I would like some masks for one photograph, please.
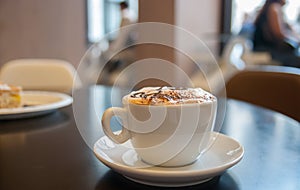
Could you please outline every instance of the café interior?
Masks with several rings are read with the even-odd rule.
[[[294,65],[286,65],[276,58],[269,51],[255,51],[253,47],[253,34],[255,18],[266,0],[139,0],[28,0],[24,1],[10,0],[0,0],[0,83],[21,87],[24,92],[31,91],[58,93],[64,100],[59,104],[44,106],[33,98],[29,98],[33,105],[41,108],[30,108],[29,102],[22,110],[9,110],[0,108],[0,189],[159,189],[169,187],[199,189],[299,189],[300,182],[300,47],[298,51],[299,61]],[[109,107],[122,105],[123,94],[148,86],[153,87],[171,86],[179,89],[192,88],[200,88],[218,97],[218,107],[215,131],[225,134],[208,155],[221,155],[222,159],[205,158],[190,166],[172,168],[156,166],[152,169],[129,166],[122,162],[111,152],[107,151],[109,145],[117,153],[117,146],[97,141],[104,134],[101,127],[101,118],[104,111]],[[298,48],[300,43],[300,4],[298,0],[287,0],[282,12],[299,37]],[[121,1],[126,3],[126,13],[121,6]],[[221,150],[229,150],[231,157],[227,159],[229,152],[222,154]],[[239,149],[230,150],[231,146],[238,146]]]

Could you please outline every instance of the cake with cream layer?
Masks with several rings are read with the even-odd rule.
[[[22,88],[18,86],[14,86],[6,84],[0,82],[0,108],[16,108],[21,106],[22,104],[21,100],[21,96]]]

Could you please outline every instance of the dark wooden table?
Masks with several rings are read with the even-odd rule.
[[[58,110],[50,114],[33,118],[0,121],[0,190],[18,189],[61,190],[80,190],[99,189],[103,190],[124,189],[165,189],[139,184],[131,181],[102,164],[95,156],[90,147],[95,140],[104,134],[99,133],[101,127],[98,120],[105,109],[111,106],[111,89],[107,87],[97,87],[96,91],[91,89],[78,92],[74,97],[75,104]],[[236,165],[229,169],[222,175],[214,178],[210,181],[202,184],[183,188],[181,189],[214,189],[221,190],[270,189],[295,190],[300,188],[300,126],[298,122],[278,113],[235,100],[228,100],[226,116],[221,132],[237,140],[244,146],[245,152],[243,159]],[[120,91],[119,95],[113,96],[114,100],[120,98],[126,91]]]

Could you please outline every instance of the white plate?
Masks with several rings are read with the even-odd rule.
[[[98,159],[107,166],[131,180],[144,184],[156,186],[175,187],[193,185],[205,182],[223,173],[227,169],[235,165],[243,158],[244,150],[240,143],[229,137],[219,133],[213,132],[214,136],[216,139],[214,143],[208,151],[204,154],[193,164],[181,167],[164,167],[150,166],[143,162],[137,155],[134,149],[133,149],[130,140],[122,144],[116,144],[107,137],[105,136],[99,139],[94,146],[94,152]]]
[[[56,92],[38,91],[24,91],[22,94],[22,99],[23,103],[25,106],[17,108],[10,108],[0,109],[0,119],[14,119],[31,117],[46,114],[51,112],[59,108],[61,108],[71,104],[73,102],[73,98],[66,94]]]

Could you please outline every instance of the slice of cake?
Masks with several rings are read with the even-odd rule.
[[[18,86],[13,86],[6,84],[4,84],[0,82],[0,108],[14,108],[21,107],[22,103],[21,98],[22,88]]]

